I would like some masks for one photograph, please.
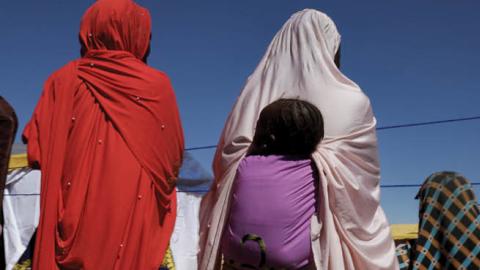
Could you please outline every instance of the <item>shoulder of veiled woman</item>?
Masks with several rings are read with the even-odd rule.
[[[71,61],[51,73],[47,80],[46,79],[45,85],[47,85],[59,79],[64,79],[66,76],[71,75],[72,75],[75,70],[76,66],[76,61],[74,60],[75,61]]]
[[[360,86],[354,82],[347,78],[345,79],[349,81],[347,82],[332,86],[326,91],[332,94],[340,96],[343,98],[347,98],[350,100],[360,104],[370,103],[370,100],[368,95],[368,91],[366,91]]]
[[[343,109],[345,110],[348,115],[352,115],[354,116],[351,121],[357,122],[358,120],[354,120],[353,118],[358,118],[362,119],[365,117],[370,118],[372,113],[372,103],[367,93],[358,87],[353,88],[341,88],[336,91],[332,98],[334,103],[342,104]]]
[[[150,66],[147,66],[147,69],[153,74],[154,74],[157,80],[162,83],[171,84],[171,80],[167,73],[163,71],[162,71]]]

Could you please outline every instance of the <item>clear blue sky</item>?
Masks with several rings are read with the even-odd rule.
[[[248,75],[252,72],[276,32],[293,12],[309,7],[325,11],[334,19],[343,37],[342,50],[342,68],[345,74],[358,83],[371,99],[380,126],[480,115],[480,69],[479,0],[451,1],[444,0],[364,1],[351,0],[319,1],[298,0],[184,1],[142,0],[138,2],[151,10],[153,22],[152,53],[148,63],[169,74],[175,87],[181,112],[188,147],[216,144],[225,120]],[[23,126],[30,116],[40,94],[43,83],[52,72],[79,55],[78,32],[80,19],[84,11],[93,1],[35,0],[5,1],[0,5],[0,94],[8,99],[16,108]],[[379,139],[383,184],[407,184],[420,183],[431,173],[438,170],[455,170],[464,174],[473,181],[480,181],[479,143],[480,121],[474,121],[426,127],[379,131]],[[417,221],[417,202],[413,199],[417,188],[383,189],[382,203],[392,223],[412,223]],[[213,150],[205,150],[192,153],[209,170]]]

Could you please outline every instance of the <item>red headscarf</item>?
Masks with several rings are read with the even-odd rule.
[[[86,51],[97,50],[106,50],[125,51],[129,52],[139,59],[144,59],[149,48],[151,32],[151,24],[150,15],[148,10],[139,6],[132,1],[120,0],[102,0],[97,2],[87,10],[83,17],[79,36],[83,46]]]
[[[173,90],[166,75],[148,67],[139,61],[144,59],[149,49],[151,30],[150,13],[130,0],[100,0],[87,10],[82,20],[80,32],[80,38],[87,54],[78,62],[78,78],[85,82],[118,130],[141,164],[153,178],[161,199],[171,192],[181,163],[184,146],[182,130]],[[166,140],[166,138],[176,138],[176,141]],[[175,166],[170,165],[173,161]]]
[[[32,118],[24,132],[24,138],[28,143],[28,152],[30,163],[40,167],[42,171],[42,184],[41,215],[35,253],[37,261],[53,255],[39,249],[48,249],[56,253],[58,262],[59,243],[55,244],[55,237],[50,237],[56,227],[59,203],[58,194],[62,189],[62,179],[68,169],[64,165],[69,149],[68,139],[71,134],[74,107],[83,105],[76,104],[76,96],[81,88],[89,91],[104,114],[104,119],[100,125],[110,122],[154,185],[159,211],[164,212],[176,207],[171,195],[174,191],[175,181],[181,164],[184,147],[183,133],[173,90],[168,77],[164,74],[147,66],[144,61],[149,50],[151,27],[149,11],[128,0],[99,0],[86,11],[81,23],[80,36],[83,57],[68,64],[50,77]],[[56,269],[34,262],[36,267],[44,269]],[[173,227],[166,230],[171,231]]]

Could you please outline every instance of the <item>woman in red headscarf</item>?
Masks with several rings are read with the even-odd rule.
[[[129,0],[99,0],[86,11],[81,23],[80,38],[82,45],[82,57],[69,63],[51,76],[46,82],[43,93],[31,120],[24,131],[24,138],[28,143],[29,164],[40,168],[42,172],[41,203],[41,216],[37,234],[33,265],[34,269],[159,269],[173,229],[176,213],[175,181],[181,164],[184,147],[183,134],[173,90],[167,75],[146,65],[145,60],[149,50],[151,27],[149,11]]]

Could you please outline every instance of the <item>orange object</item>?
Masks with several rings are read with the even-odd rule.
[[[181,164],[184,147],[183,133],[173,90],[167,76],[143,63],[148,52],[151,25],[149,11],[128,0],[99,0],[86,11],[81,24],[80,37],[83,46],[81,58],[71,62],[52,75],[46,82],[43,93],[33,115],[24,132],[24,140],[28,142],[28,153],[29,165],[42,169],[41,210],[32,269],[158,269],[162,262],[175,223],[176,207],[175,181]]]

